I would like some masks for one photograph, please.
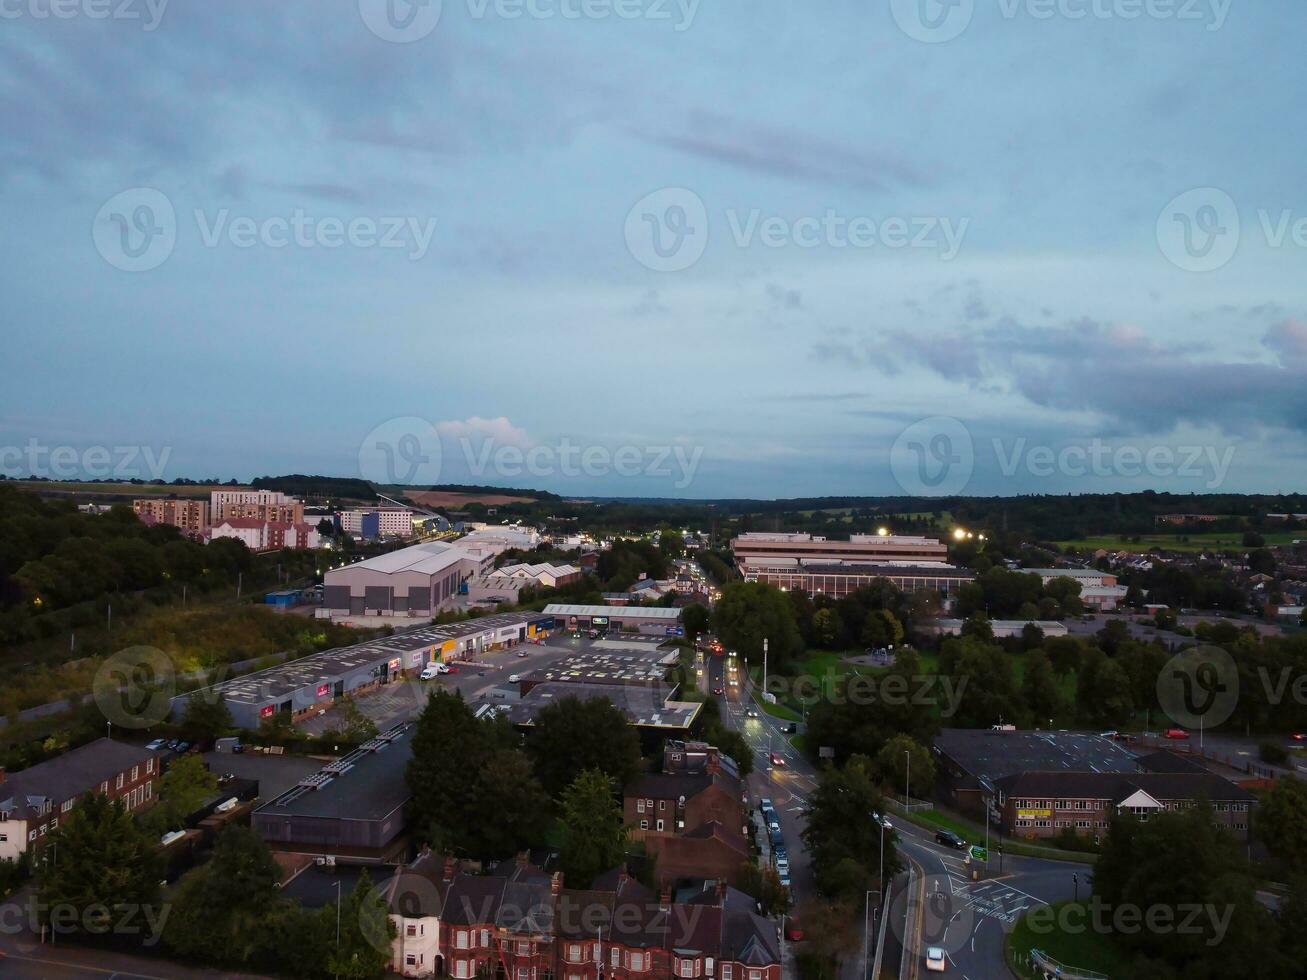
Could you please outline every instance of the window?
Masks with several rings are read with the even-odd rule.
[[[109,786],[107,780],[101,783],[100,788],[100,792],[107,795]]]
[[[456,935],[456,949],[468,949],[468,935],[466,931],[459,930]]]
[[[579,944],[569,944],[567,959],[572,962],[579,962],[581,956]]]
[[[0,843],[8,843],[8,833],[0,833]]]
[[[121,772],[117,775],[115,788],[120,789],[124,786],[124,778],[125,774]]]
[[[714,962],[713,958],[710,957],[705,959],[705,972],[710,978],[713,974],[713,970]]]
[[[483,929],[481,932],[481,947],[489,947],[489,935],[488,930]]]
[[[151,758],[146,761],[146,773],[154,773],[154,768],[155,760]]]
[[[468,965],[467,961],[457,960],[454,965],[454,977],[463,980],[469,977]]]
[[[732,980],[733,965],[729,963],[723,963],[721,966],[721,980]]]
[[[645,969],[644,958],[644,954],[639,952],[634,952],[630,954],[630,969],[634,971],[642,971]]]
[[[70,799],[62,803],[60,809],[60,813],[66,813],[71,810],[74,804],[74,800]]]
[[[665,800],[659,800],[658,807],[659,811],[665,810],[666,802]]]
[[[144,794],[146,799],[152,798],[152,783],[147,783],[144,788]]]
[[[621,967],[621,949],[615,946],[611,948],[610,955],[610,964],[614,967]]]
[[[417,966],[417,957],[413,954],[406,954],[406,965],[411,966]]]
[[[139,766],[133,766],[131,773],[131,781],[136,782],[139,777]]]
[[[519,955],[530,955],[531,951],[531,944],[528,942],[518,942],[516,945],[516,950]]]
[[[35,841],[37,837],[37,830],[29,831],[28,838],[29,841]]]
[[[660,832],[664,830],[664,823],[665,823],[663,819],[658,819],[656,822],[656,830]]]
[[[641,813],[645,812],[645,801],[642,799],[636,801],[636,806],[637,812]]]
[[[646,805],[649,810],[652,811],[654,807],[654,801],[651,799],[646,800]]]
[[[417,937],[417,928],[415,924],[406,924],[406,936],[411,937]]]
[[[762,971],[755,969],[749,969],[749,980],[762,980]]]

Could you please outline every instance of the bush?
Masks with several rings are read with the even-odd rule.
[[[1280,765],[1284,764],[1288,758],[1288,752],[1281,744],[1268,740],[1259,743],[1259,756],[1262,761],[1269,764]]]

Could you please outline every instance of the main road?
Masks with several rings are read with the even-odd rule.
[[[1004,939],[1018,918],[1030,909],[1088,894],[1090,864],[1005,856],[1000,874],[995,843],[989,870],[973,878],[973,868],[961,852],[936,843],[933,832],[901,818],[893,819],[895,840],[904,864],[911,863],[917,872],[916,889],[923,898],[916,928],[905,937],[906,892],[901,892],[884,913],[891,916],[885,961],[892,962],[906,949],[910,961],[902,976],[914,976],[923,969],[926,948],[933,946],[944,948],[950,973],[966,980],[983,980],[1007,976]],[[808,801],[818,782],[816,766],[792,745],[786,729],[789,723],[771,716],[754,703],[747,676],[741,665],[736,684],[731,684],[730,658],[705,655],[704,686],[721,693],[725,722],[742,733],[754,755],[754,771],[748,783],[753,798],[770,797],[776,806],[789,854],[796,900],[817,894],[809,858],[801,838]],[[844,974],[859,975],[860,955]],[[771,764],[773,753],[781,764]]]

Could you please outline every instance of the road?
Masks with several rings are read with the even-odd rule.
[[[906,892],[898,894],[885,914],[892,916],[887,941],[887,962],[904,947],[921,971],[927,946],[944,947],[952,974],[968,980],[988,980],[1009,975],[1005,962],[1004,935],[1028,908],[1073,898],[1077,886],[1071,875],[1078,874],[1080,895],[1088,895],[1090,865],[1028,858],[1004,857],[1002,873],[974,882],[960,852],[937,844],[932,833],[901,818],[894,820],[896,841],[905,864],[910,860],[919,868],[924,898],[919,934],[903,937]],[[711,690],[720,690],[727,724],[743,733],[753,751],[755,768],[748,785],[753,798],[771,797],[778,811],[788,848],[796,901],[816,894],[810,862],[801,838],[807,801],[817,784],[816,766],[790,744],[783,722],[757,709],[757,717],[747,717],[753,703],[743,674],[740,687],[730,686],[727,672],[728,658],[708,656],[704,681]],[[845,975],[862,975],[860,956],[844,967]],[[769,752],[777,752],[785,766],[770,767]],[[997,869],[997,851],[991,863]]]

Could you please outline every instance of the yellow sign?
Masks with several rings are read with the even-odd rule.
[[[1052,816],[1052,809],[1034,809],[1030,810],[1024,809],[1017,809],[1016,813],[1017,819],[1028,819],[1047,818]]]

